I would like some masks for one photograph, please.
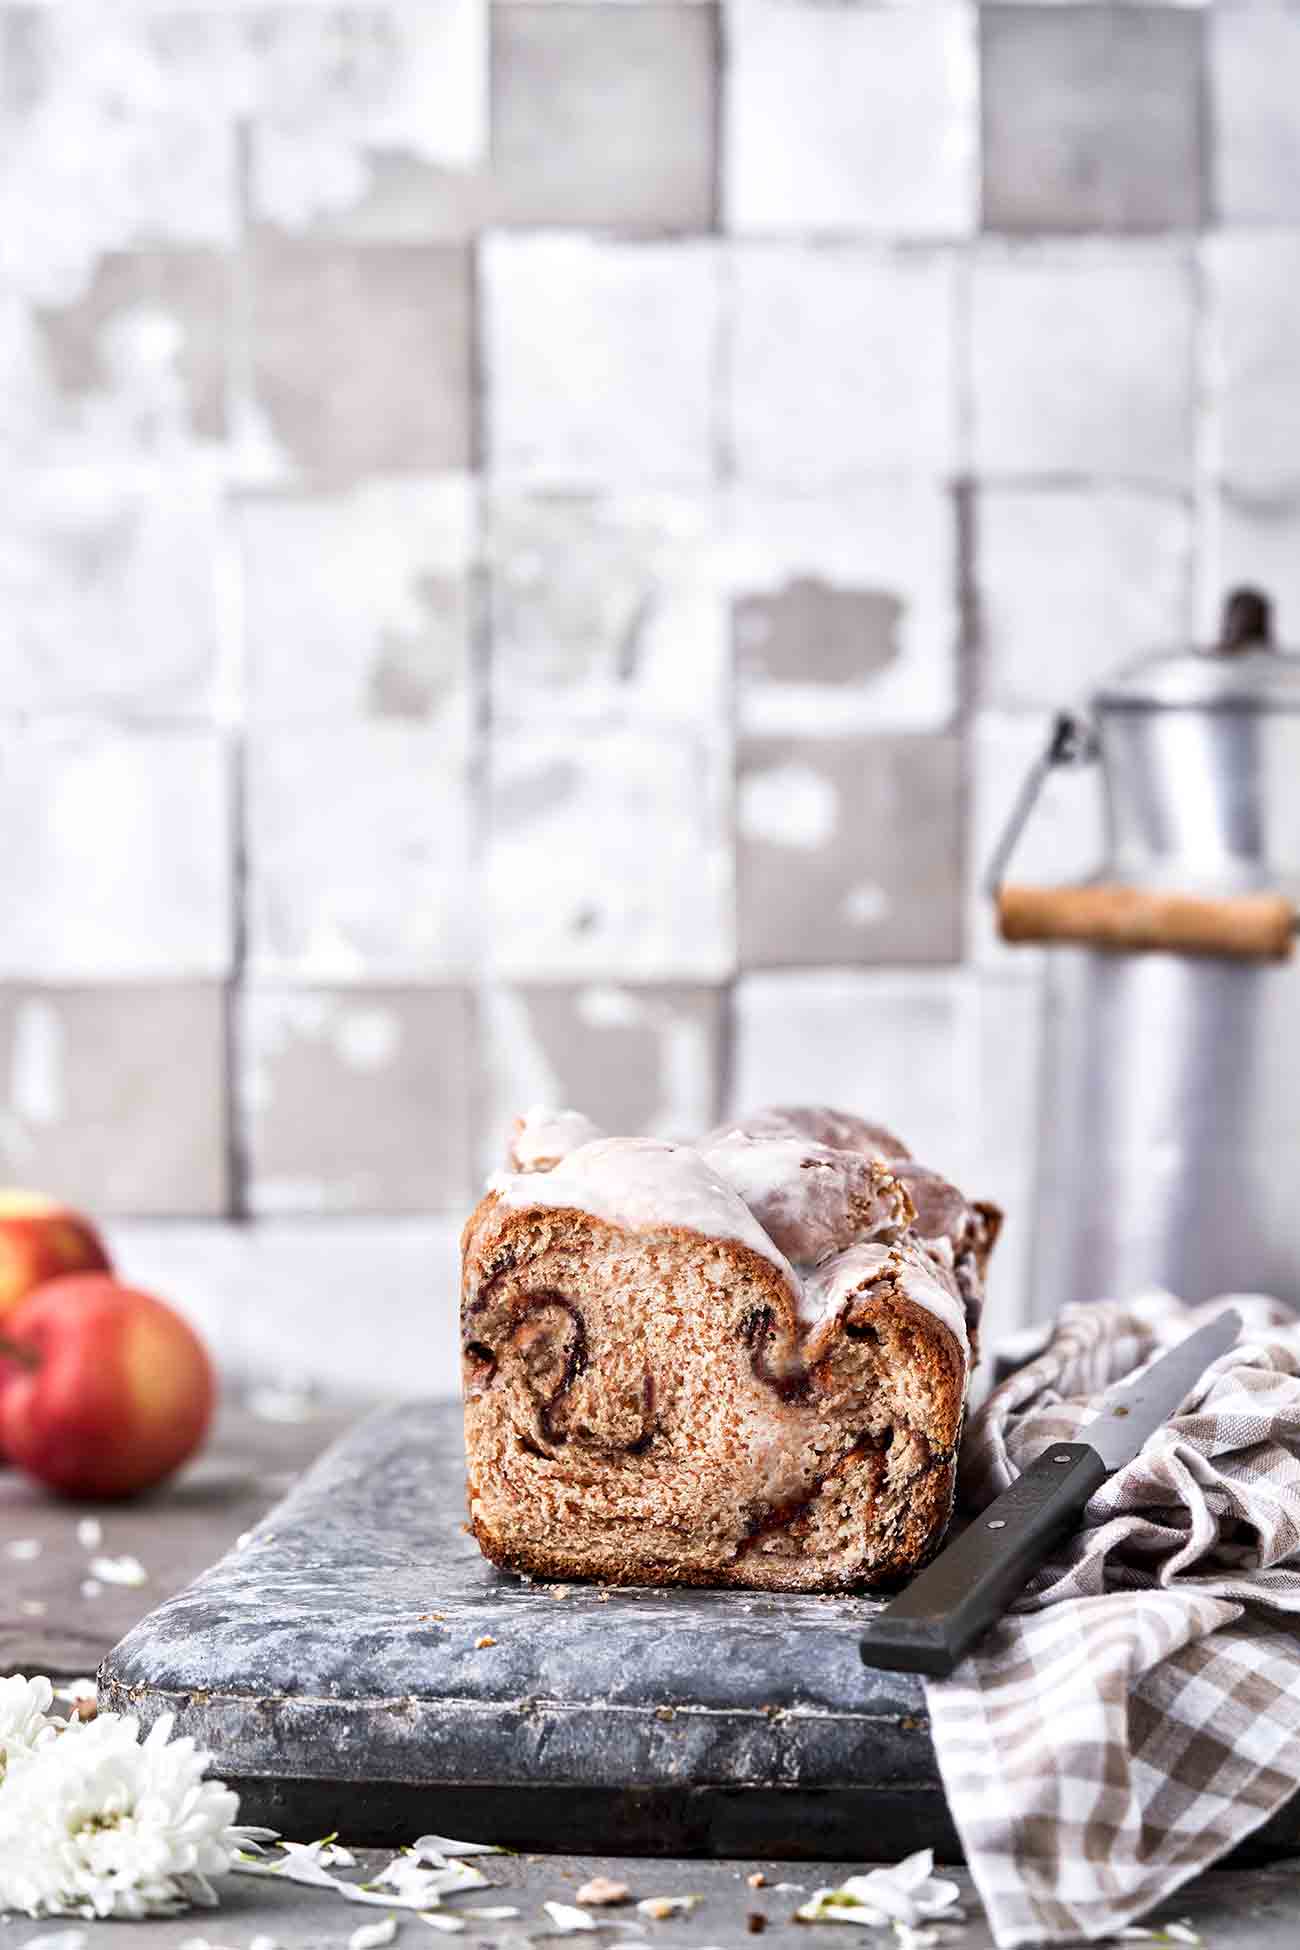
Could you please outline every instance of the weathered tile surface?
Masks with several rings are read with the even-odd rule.
[[[238,51],[231,21],[212,8],[183,17],[173,9],[35,5],[5,7],[0,15],[0,69],[5,77],[0,119],[6,165],[0,175],[0,286],[60,308],[82,297],[100,256],[144,244],[229,245],[238,227],[235,125],[230,112],[232,92],[237,92]]]
[[[1207,17],[1210,100],[1215,139],[1214,215],[1225,224],[1296,223],[1300,218],[1300,126],[1295,113],[1296,76],[1300,69],[1300,16],[1290,7],[1275,4],[1214,8]]]
[[[6,1183],[33,1186],[96,1213],[215,1214],[225,1210],[227,1149],[225,1094],[224,999],[219,986],[196,984],[64,988],[0,986],[0,1076],[5,1080],[0,1112],[0,1175]]]
[[[192,448],[209,448],[225,434],[227,377],[232,327],[230,259],[214,251],[181,250],[119,253],[102,257],[81,288],[61,302],[30,305],[9,291],[0,304],[0,456],[22,464],[93,461],[108,466],[147,456],[172,466]]]
[[[714,7],[685,5],[530,4],[514,0],[492,9],[492,208],[497,224],[644,227],[658,230],[705,231],[712,226],[713,206],[717,21]]]
[[[974,8],[964,5],[909,7],[805,6],[795,0],[734,0],[727,13],[729,59],[726,104],[726,218],[733,230],[963,235],[973,229],[976,211],[977,87]]]
[[[250,739],[248,754],[248,920],[250,965],[259,978],[352,983],[434,979],[457,974],[466,966],[474,934],[467,870],[468,807],[462,755],[434,729],[398,722],[268,732]]]
[[[91,707],[157,718],[198,716],[210,705],[230,643],[222,622],[223,532],[219,499],[208,471],[194,464],[92,470],[71,465],[26,470],[10,492],[0,475],[0,711],[7,713],[78,712]]]
[[[984,224],[987,228],[1016,231],[1145,230],[1194,225],[1202,215],[1201,105],[1203,22],[1199,12],[1163,4],[1122,6],[997,4],[980,7],[980,25]]]
[[[894,1129],[924,1162],[958,1177],[963,1160],[963,1135],[970,1123],[975,1073],[970,979],[964,971],[823,969],[748,974],[736,989],[734,1071],[728,1109],[736,1112],[766,1103],[800,1102],[852,1103],[861,1113]]]
[[[480,1135],[480,1158],[485,1172],[500,1167],[511,1119],[536,1102],[577,1106],[612,1134],[644,1133],[676,1138],[699,1135],[717,1120],[724,991],[716,987],[603,983],[590,985],[493,986],[484,995],[484,1062],[487,1097]]]
[[[997,475],[1094,473],[1142,481],[1183,483],[1190,477],[1193,455],[1193,274],[1189,251],[1177,243],[1092,239],[1066,243],[983,244],[973,265],[972,326],[974,457],[977,472]]]
[[[126,1221],[109,1227],[109,1245],[117,1263],[147,1288],[174,1304],[207,1334],[229,1372],[261,1388],[311,1385],[353,1396],[367,1392],[447,1398],[459,1393],[458,1278],[459,1219],[316,1218],[235,1225],[150,1225]]]
[[[989,710],[978,713],[971,724],[966,937],[968,954],[978,963],[1003,969],[1034,969],[1044,951],[1031,946],[1005,944],[998,939],[992,901],[985,890],[987,871],[1023,783],[1049,742],[1052,720],[1048,712],[1016,714]],[[1011,881],[1042,885],[1063,885],[1089,877],[1105,858],[1102,782],[1097,765],[1055,769],[1048,777],[1005,875]]]
[[[981,703],[1012,709],[1083,706],[1098,680],[1141,653],[1182,643],[1190,629],[1193,555],[1191,505],[1175,496],[1112,488],[991,488],[978,494],[975,511],[980,660],[978,693]]]
[[[477,187],[473,172],[486,154],[488,135],[488,12],[486,0],[423,0],[419,6],[275,6],[258,10],[244,39],[252,107],[248,147],[249,195],[253,216],[288,232],[370,241],[414,241],[466,234]]]
[[[169,0],[119,7],[0,3],[0,974],[24,1020],[29,1121],[0,1127],[49,1181],[116,1171],[108,1206],[167,1168],[164,1210],[312,1206],[311,1225],[202,1229],[214,1320],[228,1279],[245,1355],[338,1374],[378,1356],[353,1318],[367,1263],[397,1360],[417,1360],[433,1233],[368,1224],[362,1209],[461,1201],[471,1152],[521,1095],[582,1095],[623,1128],[690,1129],[729,1074],[731,983],[739,971],[749,1079],[764,982],[778,995],[762,1031],[774,1089],[873,1101],[856,999],[868,993],[899,1046],[869,1051],[898,1080],[895,1110],[1010,1208],[993,1309],[1019,1305],[1032,1194],[1030,1088],[1041,954],[997,945],[978,875],[1051,717],[1146,647],[1213,633],[1223,588],[1250,579],[1275,593],[1281,637],[1300,644],[1300,14],[1281,0],[986,0],[828,6],[797,0]],[[140,1029],[146,994],[210,1020],[231,972],[249,1112],[227,1187],[200,1189],[197,1137],[160,1161],[155,1138],[172,1086],[151,1080]],[[1097,774],[1054,778],[1013,870],[1041,881],[1080,878],[1101,855]],[[39,1122],[54,1051],[86,1126]],[[128,1084],[133,1096],[120,1160],[94,1147]],[[289,1298],[266,1312],[261,1238]],[[485,988],[486,1033],[462,1028],[467,995]],[[322,1350],[312,1306],[346,1322]]]
[[[526,727],[539,720],[679,724],[707,731],[722,721],[727,706],[727,633],[717,505],[707,497],[658,493],[528,492],[502,489],[488,498],[487,529],[491,604],[491,694],[495,722]]]
[[[690,735],[616,730],[591,739],[556,733],[500,734],[493,743],[486,882],[486,955],[492,972],[508,979],[623,978],[643,980],[715,980],[727,976],[733,964],[731,861],[724,823],[727,795],[722,747]]]
[[[749,733],[825,735],[899,729],[946,729],[955,710],[957,695],[956,524],[952,493],[932,478],[909,476],[868,481],[848,492],[794,497],[740,491],[731,496],[726,513],[725,558],[739,725]]]
[[[740,747],[737,789],[737,880],[741,967],[871,962],[949,962],[959,957],[961,927],[960,752],[957,739],[945,736],[874,736],[815,739],[749,739]]]
[[[493,234],[483,241],[480,261],[488,466],[496,476],[569,485],[603,482],[698,487],[709,483],[714,467],[714,393],[719,327],[718,259],[707,242],[631,243],[568,235]]]
[[[248,1160],[248,1204],[255,1213],[288,1215],[297,1212],[423,1212],[464,1207],[470,1192],[469,1154],[470,1066],[473,1021],[468,991],[453,989],[257,989],[245,994],[241,1016],[241,1113]]]
[[[246,1323],[243,1338],[243,1366],[256,1377],[310,1379],[339,1391],[375,1390],[394,1395],[454,1397],[459,1393],[459,1236],[463,1214],[443,1219],[325,1219],[265,1224],[252,1229],[245,1265]]]
[[[897,250],[871,245],[808,244],[736,244],[729,259],[732,314],[729,443],[739,481],[786,489],[840,485],[890,469],[951,470],[955,464],[954,260],[943,250]]]
[[[1300,326],[1300,233],[1226,232],[1208,240],[1205,249],[1210,311],[1210,463],[1212,471],[1232,486],[1257,494],[1293,493],[1300,489],[1300,368],[1294,355]]]
[[[475,492],[467,476],[372,478],[335,494],[262,494],[246,496],[235,511],[243,568],[248,707],[251,721],[268,724],[363,717],[434,720],[451,735],[463,735],[468,707],[471,576],[476,542]]]
[[[223,976],[229,965],[232,909],[227,753],[219,737],[203,731],[115,734],[93,727],[38,724],[0,733],[0,907],[6,919],[0,934],[0,976],[32,980],[197,979]]]
[[[1035,969],[1011,968],[981,975],[973,986],[974,1100],[967,1133],[968,1153],[960,1183],[973,1196],[990,1200],[1001,1208],[1004,1219],[990,1267],[983,1321],[984,1346],[990,1348],[1029,1317],[1035,1163],[1040,1110],[1040,1090],[1051,1088],[1042,1070],[1044,1016],[1042,990]]]
[[[1218,639],[1224,595],[1236,585],[1249,584],[1265,590],[1273,600],[1276,640],[1289,650],[1300,646],[1300,500],[1260,498],[1222,491],[1209,498],[1201,541],[1203,571],[1200,580],[1200,599],[1197,626],[1201,640],[1208,643]]]
[[[290,473],[333,482],[350,481],[366,473],[462,470],[472,460],[471,369],[471,270],[469,250],[451,245],[352,245],[264,239],[256,253],[251,276],[251,402]]]

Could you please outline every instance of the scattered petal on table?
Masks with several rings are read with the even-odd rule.
[[[436,1835],[426,1835],[417,1839],[410,1852],[418,1858],[428,1859],[435,1855],[445,1858],[464,1857],[479,1855],[506,1854],[511,1852],[496,1845],[473,1841],[460,1841]]]
[[[79,1546],[88,1552],[97,1551],[103,1543],[103,1526],[100,1520],[94,1517],[85,1517],[78,1521],[76,1528],[76,1536]]]
[[[104,1583],[129,1587],[139,1587],[148,1582],[148,1573],[137,1558],[128,1553],[117,1557],[97,1556],[92,1558],[89,1567],[91,1577]]]
[[[554,1933],[567,1934],[594,1930],[597,1926],[594,1918],[584,1910],[549,1899],[541,1905],[554,1924]]]
[[[37,1538],[19,1538],[8,1542],[5,1547],[6,1555],[16,1561],[22,1562],[31,1561],[40,1556],[43,1548],[41,1540]]]
[[[382,1921],[360,1926],[351,1933],[348,1940],[348,1950],[381,1950],[381,1946],[392,1943],[398,1934],[398,1923],[396,1918],[390,1917]]]

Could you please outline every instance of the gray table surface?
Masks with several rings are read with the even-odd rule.
[[[0,1470],[0,1670],[88,1676],[120,1635],[159,1600],[180,1589],[256,1520],[358,1410],[332,1407],[297,1422],[274,1422],[234,1405],[225,1411],[206,1454],[161,1494],[109,1511],[50,1501],[10,1471]],[[643,1936],[610,1928],[577,1940],[605,1950],[622,1942],[660,1944],[669,1950],[740,1949],[758,1926],[774,1950],[806,1950],[820,1940],[843,1947],[843,1933],[792,1923],[798,1893],[747,1887],[746,1875],[761,1868],[770,1883],[831,1884],[870,1860],[866,1838],[862,1861],[808,1866],[726,1862],[618,1861],[581,1855],[484,1858],[482,1865],[491,1882],[514,1891],[522,1916],[457,1938],[469,1950],[506,1949],[545,1929],[544,1900],[572,1901],[578,1886],[595,1872],[613,1875],[639,1896],[698,1893],[704,1900],[689,1917],[645,1924]],[[256,1936],[269,1936],[285,1950],[342,1948],[359,1925],[382,1918],[384,1910],[347,1905],[329,1892],[234,1875],[223,1882],[221,1910],[162,1922],[78,1925],[102,1950],[174,1950],[196,1938],[219,1950],[246,1950]],[[1300,1861],[1263,1868],[1211,1873],[1176,1894],[1157,1920],[1188,1918],[1211,1950],[1293,1950],[1300,1941]],[[101,1516],[106,1554],[137,1556],[149,1576],[143,1587],[104,1585],[94,1596],[82,1594],[89,1552],[77,1539],[77,1519],[87,1513]],[[0,1950],[20,1950],[69,1925],[0,1919]],[[990,1950],[992,1941],[975,1898],[968,1894],[966,1927],[955,1950]],[[436,1937],[410,1913],[402,1919],[397,1943],[426,1944]],[[12,1557],[5,1545],[30,1538],[41,1543],[38,1556]],[[371,1874],[388,1859],[388,1851],[364,1851],[357,1859]],[[864,1946],[889,1940],[867,1931]],[[952,1871],[967,1892],[969,1878]]]

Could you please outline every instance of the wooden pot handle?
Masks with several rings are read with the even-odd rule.
[[[1284,960],[1292,955],[1297,916],[1293,904],[1282,895],[1269,893],[1206,897],[1104,884],[1074,887],[1001,886],[996,895],[1000,934],[1008,942],[1068,942],[1127,951],[1158,951],[1252,959]]]

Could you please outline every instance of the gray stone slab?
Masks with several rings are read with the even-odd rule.
[[[151,1720],[166,1709],[215,1756],[216,1770],[242,1788],[246,1810],[284,1830],[344,1824],[356,1841],[409,1838],[417,1821],[527,1847],[559,1846],[578,1832],[590,1848],[829,1857],[860,1852],[864,1834],[886,1853],[931,1842],[950,1854],[953,1844],[916,1679],[864,1670],[856,1646],[867,1599],[527,1584],[487,1565],[464,1529],[459,1407],[415,1404],[380,1411],[345,1437],[233,1553],[131,1630],[101,1668],[101,1698]]]
[[[214,1770],[240,1790],[244,1817],[301,1837],[337,1830],[356,1844],[408,1842],[426,1828],[526,1849],[585,1849],[642,1855],[827,1860],[891,1859],[927,1844],[951,1861],[959,1848],[941,1789],[918,1679],[863,1669],[857,1651],[862,1619],[878,1600],[528,1583],[490,1567],[463,1528],[463,1464],[457,1403],[384,1407],[341,1438],[242,1544],[134,1627],[100,1667],[100,1703],[152,1721],[166,1710],[214,1756]],[[1251,1849],[1296,1849],[1300,1826],[1294,1804],[1252,1838]]]

